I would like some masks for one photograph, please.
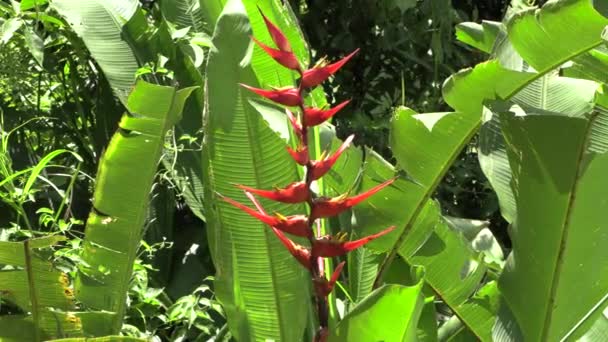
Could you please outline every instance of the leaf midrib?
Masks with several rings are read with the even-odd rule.
[[[555,301],[561,278],[562,269],[564,264],[564,256],[569,235],[570,223],[576,201],[576,195],[584,169],[584,165],[583,161],[591,135],[591,129],[595,120],[598,116],[596,111],[588,121],[585,133],[584,140],[582,141],[577,158],[577,167],[570,193],[568,197],[568,201],[566,213],[561,228],[562,233],[560,238],[558,254],[553,269],[554,269],[548,301],[548,304],[541,337],[541,341],[547,341],[550,333],[553,317]]]
[[[464,146],[478,130],[481,124],[481,117],[475,124],[475,125],[470,131],[459,143],[458,147],[454,149],[448,161],[441,166],[441,169],[431,184],[426,189],[418,202],[412,215],[406,224],[404,229],[397,239],[390,252],[382,263],[379,268],[379,278],[398,253],[410,231],[417,220],[422,210],[447,171]],[[374,287],[375,288],[379,287],[379,283],[375,282]],[[453,113],[463,115],[465,113]]]

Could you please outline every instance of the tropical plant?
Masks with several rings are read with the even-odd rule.
[[[241,84],[245,88],[274,102],[289,107],[298,107],[299,115],[295,116],[289,109],[285,109],[298,145],[294,150],[288,146],[287,150],[295,162],[305,168],[305,180],[294,182],[274,190],[261,190],[242,185],[238,185],[255,205],[257,211],[226,197],[222,199],[268,225],[294,258],[310,272],[314,293],[316,297],[316,309],[319,327],[313,341],[326,341],[329,331],[329,317],[328,296],[333,290],[345,262],[340,262],[333,272],[325,270],[325,263],[323,259],[344,255],[393,230],[392,226],[378,233],[353,241],[345,241],[345,234],[324,235],[317,220],[336,216],[354,206],[393,183],[393,178],[361,194],[350,197],[346,194],[331,198],[317,196],[312,187],[313,183],[328,173],[337,160],[352,141],[351,135],[333,155],[316,160],[310,159],[309,150],[309,130],[327,121],[349,102],[345,101],[333,108],[325,109],[305,106],[303,100],[305,92],[325,81],[356,54],[357,50],[339,61],[328,65],[316,66],[306,70],[302,68],[285,35],[262,14],[265,24],[277,48],[270,47],[253,38],[257,45],[282,66],[298,73],[301,77],[297,87],[288,87],[272,90],[264,90]],[[288,204],[307,203],[309,208],[309,215],[295,215],[286,217],[278,213],[273,216],[267,214],[253,194],[275,201]],[[309,247],[305,247],[289,239],[284,233],[308,239]],[[331,274],[330,280],[326,278],[326,273]]]
[[[345,36],[320,38],[313,18],[319,2],[299,1],[297,10],[316,46],[309,47],[288,4],[278,0],[177,1],[26,0],[0,2],[0,96],[0,340],[140,340],[413,341],[503,341],[604,340],[608,337],[605,218],[606,120],[607,43],[608,9],[603,2],[588,0],[553,0],[540,7],[523,0],[513,0],[503,22],[459,23],[456,38],[482,52],[451,63],[464,50],[440,43],[451,40],[451,25],[465,2],[439,9],[444,2],[389,1],[376,8],[360,31],[370,28],[386,48],[345,56],[333,64],[324,59],[314,67],[310,57],[356,49]],[[497,196],[498,205],[470,210],[484,220],[496,206],[510,227],[511,246],[497,222],[449,216],[462,211],[445,196],[461,171],[462,156],[478,155],[480,167]],[[367,66],[372,53],[392,62],[406,46],[426,53],[430,44],[433,56],[407,59],[430,66],[419,87],[370,84],[369,94],[388,94],[384,100],[359,97],[340,102],[355,86],[343,82],[353,74],[372,79],[401,78],[397,64]],[[421,113],[402,105],[393,109],[390,122],[378,124],[391,134],[372,143],[382,154],[355,144],[352,135],[341,141],[342,132],[366,126],[344,119],[353,108],[388,108],[400,103],[422,110],[442,110],[444,99],[454,112]],[[489,60],[449,76],[442,88],[443,100],[438,99],[441,74],[488,53]],[[426,23],[408,32],[420,37],[397,40],[395,33],[413,19]],[[350,9],[359,1],[345,1],[342,9],[328,3],[321,18]],[[358,15],[325,24],[330,27],[356,23]],[[409,80],[415,67],[406,68],[403,79]]]
[[[588,221],[577,221],[579,206],[591,195],[581,184],[601,181],[593,176],[591,165],[601,162],[602,154],[595,146],[606,137],[598,133],[603,125],[602,110],[603,86],[596,70],[602,63],[581,65],[579,61],[603,54],[602,31],[607,23],[605,8],[593,1],[556,1],[547,3],[541,9],[525,8],[507,15],[505,24],[462,25],[459,34],[461,39],[492,53],[493,59],[456,75],[447,83],[445,96],[448,103],[460,110],[476,113],[483,123],[480,144],[480,162],[498,194],[503,215],[512,225],[513,250],[498,281],[502,303],[494,330],[494,335],[535,340],[571,339],[580,337],[598,318],[605,305],[606,284],[599,280],[574,302],[565,302],[563,289],[577,284],[586,266],[597,271],[601,265],[592,263],[606,258],[591,241],[600,241],[602,228]],[[580,239],[589,239],[584,253],[597,253],[590,259],[571,248]],[[573,30],[560,25],[561,20],[575,20],[582,25]],[[587,212],[586,217],[590,221],[604,209],[594,206],[597,212]],[[573,130],[567,137],[558,132],[562,129]],[[523,297],[521,291],[524,286],[532,297]],[[571,263],[586,259],[578,264],[577,271],[573,271]],[[538,172],[541,168],[544,175],[539,183]],[[578,125],[583,127],[579,133],[573,132]],[[566,61],[572,61],[577,67],[570,67]],[[570,162],[565,151],[572,151]],[[543,151],[543,146],[551,146],[550,150]],[[559,156],[550,151],[561,150]],[[522,330],[517,331],[514,320]]]

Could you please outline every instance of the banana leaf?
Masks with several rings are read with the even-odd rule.
[[[113,317],[113,313],[89,313],[85,314],[76,312],[76,303],[74,293],[70,286],[68,276],[54,267],[50,259],[52,252],[51,247],[65,240],[65,237],[58,235],[50,235],[45,237],[29,239],[22,242],[0,242],[0,264],[5,265],[0,274],[0,291],[4,300],[18,307],[24,314],[0,316],[0,341],[41,341],[55,338],[76,337],[96,332],[94,327],[108,326]],[[95,322],[90,324],[93,329],[89,329],[88,322]]]
[[[595,320],[602,312],[596,308],[605,301],[608,290],[607,266],[604,261],[608,259],[608,252],[604,247],[608,241],[605,232],[605,203],[601,200],[606,183],[604,175],[608,166],[606,128],[608,99],[605,94],[605,89],[601,87],[596,96],[596,107],[589,118],[574,118],[561,115],[528,115],[521,117],[501,115],[503,133],[507,142],[509,159],[513,172],[513,187],[518,213],[512,229],[513,249],[499,281],[499,289],[517,321],[525,339],[544,341],[572,338],[569,332],[584,320]],[[573,291],[578,291],[578,296],[572,296]],[[586,290],[579,292],[583,286]],[[526,295],[522,296],[524,288]]]
[[[269,188],[286,185],[298,179],[298,168],[285,149],[286,142],[272,130],[256,108],[267,105],[257,100],[253,106],[254,95],[240,87],[238,82],[258,87],[266,74],[275,74],[278,65],[268,66],[269,70],[261,74],[253,65],[252,26],[249,18],[253,14],[238,0],[232,0],[227,2],[216,24],[206,71],[206,98],[208,109],[205,116],[204,131],[203,161],[205,180],[205,200],[209,239],[213,260],[217,270],[215,281],[216,294],[225,309],[232,335],[238,340],[247,341],[259,340],[296,341],[303,338],[309,310],[309,278],[306,270],[297,263],[265,225],[221,200],[220,195],[229,197],[247,204],[247,198],[234,184],[241,184],[258,188]],[[304,207],[262,201],[263,206],[270,212],[279,212],[285,215],[304,212]]]
[[[174,138],[168,140],[171,146],[176,140],[176,144],[166,151],[164,161],[165,167],[174,172],[173,177],[183,196],[195,215],[204,220],[202,200],[202,174],[200,156],[201,137],[198,133],[202,128],[203,99],[203,78],[199,71],[194,67],[192,59],[173,40],[165,22],[159,26],[154,36],[149,34],[151,30],[137,0],[54,0],[51,4],[55,10],[64,17],[71,27],[84,42],[92,56],[101,68],[116,95],[126,107],[128,95],[135,84],[135,76],[139,68],[146,64],[156,63],[159,53],[169,58],[166,67],[174,71],[176,80],[182,87],[195,86],[194,95],[188,99],[185,106],[182,120],[176,124]],[[194,137],[195,143],[184,143]],[[201,21],[194,16],[192,20]],[[165,12],[166,16],[172,16]]]
[[[151,84],[139,80],[127,101],[128,113],[123,115],[120,124],[100,162],[94,196],[93,210],[88,218],[83,245],[82,259],[75,285],[77,299],[90,309],[100,311],[109,311],[116,313],[111,329],[104,334],[118,333],[122,324],[130,278],[136,254],[142,234],[147,211],[149,195],[163,147],[166,133],[181,117],[182,109],[187,98],[194,89],[186,88],[180,90],[170,87]]]
[[[331,333],[328,342],[346,341],[417,341],[417,327],[424,305],[424,297],[422,293],[423,282],[419,281],[416,285],[410,287],[399,285],[386,285],[374,291],[349,312]]]

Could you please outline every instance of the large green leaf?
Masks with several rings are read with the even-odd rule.
[[[18,315],[0,316],[0,341],[39,341],[68,336],[83,336],[83,329],[80,319],[72,312],[76,307],[73,291],[70,287],[67,275],[54,268],[51,262],[48,247],[66,239],[62,236],[51,235],[42,238],[30,239],[23,242],[0,242],[0,264],[12,266],[0,271],[0,291],[4,300],[15,305],[28,314]]]
[[[352,229],[362,235],[381,229],[388,225],[397,224],[400,232],[409,229],[401,237],[394,236],[371,245],[372,248],[399,254],[410,264],[426,266],[425,280],[442,299],[459,314],[467,299],[476,291],[485,272],[485,267],[476,261],[476,253],[465,239],[447,227],[441,216],[437,205],[429,199],[437,181],[447,169],[464,144],[469,140],[467,135],[474,131],[476,122],[465,115],[457,113],[418,114],[408,109],[399,109],[394,116],[392,137],[393,150],[400,165],[416,182],[399,179],[390,187],[383,190],[382,194],[374,197],[354,208],[355,223]],[[368,151],[363,169],[363,174],[360,189],[368,188],[394,175],[395,171],[393,167],[374,153]],[[468,312],[463,318],[475,329],[478,336],[486,338],[491,334],[492,321],[490,312],[479,305],[481,312]],[[476,320],[482,316],[488,319],[484,321]]]
[[[213,45],[209,56],[206,74],[206,95],[208,110],[205,117],[203,156],[205,183],[205,200],[209,239],[213,259],[217,270],[216,281],[216,294],[223,305],[227,315],[232,335],[239,340],[246,341],[260,340],[297,341],[302,339],[307,319],[309,305],[308,278],[305,270],[288,253],[268,227],[218,198],[218,193],[244,203],[249,202],[242,192],[233,185],[242,184],[259,188],[268,188],[285,185],[298,179],[298,168],[286,151],[284,142],[268,125],[250,102],[255,96],[240,87],[238,82],[258,86],[258,78],[251,65],[252,52],[251,27],[245,8],[239,0],[229,0],[224,8],[214,30]],[[262,201],[268,212],[277,211],[287,215],[304,210],[303,206],[292,206]]]
[[[175,140],[178,144],[166,151],[164,162],[167,169],[175,171],[173,176],[175,182],[182,191],[185,199],[192,210],[199,218],[204,219],[202,199],[202,173],[200,155],[200,132],[202,125],[203,101],[203,78],[191,60],[171,37],[167,25],[163,24],[158,28],[155,39],[147,35],[149,28],[145,17],[136,0],[114,0],[110,1],[92,0],[53,0],[52,5],[70,24],[76,33],[81,37],[94,58],[100,66],[115,93],[126,106],[127,96],[135,84],[135,75],[139,67],[147,63],[156,62],[157,54],[161,54],[170,59],[166,66],[174,71],[176,79],[182,87],[197,86],[194,95],[187,100],[182,119],[175,127]],[[194,138],[194,142],[188,144],[189,138]],[[181,150],[176,150],[181,144]]]
[[[469,140],[462,138],[473,134],[481,121],[481,116],[485,100],[508,98],[543,74],[532,72],[522,72],[519,65],[510,65],[508,60],[504,58],[483,63],[470,70],[463,71],[451,77],[444,86],[444,95],[447,101],[452,107],[468,116],[470,120],[471,130],[465,131],[453,130],[459,134],[454,134],[450,132],[451,125],[446,125],[447,139],[453,140],[434,140],[434,132],[428,133],[431,143],[440,144],[445,142],[446,146],[456,152],[460,149],[454,143],[466,144]],[[417,167],[418,157],[427,162],[420,165],[422,176],[416,177],[416,168],[412,171],[406,170],[424,187],[428,187],[430,191],[434,189],[432,185],[446,170],[423,167],[427,165],[437,167],[431,158],[424,159],[428,153],[426,147],[430,141],[407,148],[401,139],[393,139],[393,150],[403,150],[408,151],[410,155],[401,158],[395,153],[401,167],[411,164]],[[454,260],[448,257],[442,262],[428,269],[439,268],[436,281],[448,295],[446,302],[458,312],[459,308],[469,303],[466,299],[471,293],[473,283],[459,289],[463,290],[469,288],[469,291],[462,291],[461,295],[453,291],[459,288],[454,285],[454,281],[442,282],[450,277],[450,270],[461,270],[462,266],[447,263]],[[478,337],[485,340],[490,338],[491,319],[494,306],[482,305],[475,311],[463,318],[469,327],[475,331]],[[571,50],[563,50],[560,55],[552,56],[550,61],[555,68],[565,60],[572,57]],[[579,48],[579,54],[594,46],[572,39],[572,46]],[[447,159],[442,164],[449,166],[452,155],[447,152],[444,156],[441,148],[434,153]],[[458,248],[456,253],[465,253],[460,262],[468,262],[472,259],[467,255],[466,248],[462,250]],[[410,133],[402,140],[407,142],[407,136],[418,142],[417,136]],[[584,27],[589,32],[597,31],[597,26]],[[430,127],[434,127],[432,122],[433,118],[430,114],[427,118]],[[415,211],[420,212],[425,202],[421,202]],[[547,29],[558,31],[562,29],[548,25]],[[441,246],[431,239],[426,244]],[[490,38],[483,43],[486,49],[489,44]],[[389,239],[385,238],[377,242],[375,246]],[[599,44],[599,37],[595,36],[595,41]],[[496,302],[491,295],[487,299]],[[413,226],[415,222],[409,221],[408,225]],[[462,241],[460,246],[467,246]],[[408,235],[402,233],[403,239]],[[429,257],[429,262],[435,260]]]
[[[521,25],[525,25],[525,30],[539,30],[535,19],[526,19],[536,13],[533,9],[527,9],[509,20],[509,33],[503,28],[496,34],[495,29],[484,25],[481,33],[476,33],[480,37],[497,36],[497,42],[492,51],[502,67],[493,66],[489,71],[494,74],[492,78],[511,85],[508,89],[496,88],[497,96],[493,94],[492,85],[481,83],[484,75],[474,71],[465,77],[485,90],[481,95],[486,99],[505,99],[511,96],[514,89],[524,87],[514,95],[511,104],[498,100],[494,101],[490,111],[485,111],[480,132],[479,157],[481,168],[497,193],[502,214],[509,223],[515,218],[515,202],[510,188],[511,176],[504,143],[500,129],[499,116],[493,112],[509,109],[514,103],[525,108],[534,107],[537,113],[546,111],[555,112],[568,108],[568,112],[585,112],[584,108],[574,109],[567,106],[585,106],[585,101],[581,101],[581,96],[586,97],[588,107],[593,97],[594,89],[592,82],[558,77],[556,72],[550,72],[546,75],[535,74],[516,51],[514,46],[530,45],[530,48],[539,49],[538,43],[532,44],[528,41],[519,41],[514,31],[521,30]],[[562,16],[578,16],[581,12],[594,14],[591,6],[576,9],[569,5],[562,7],[548,7],[539,12],[539,16],[553,18],[556,8],[566,13]],[[562,48],[559,54],[549,56],[546,63],[551,63],[551,67],[555,68],[565,59],[572,57],[572,50]],[[456,108],[464,108],[473,104],[482,105],[478,99],[467,104],[471,98],[466,98],[463,93],[459,93],[456,100],[452,98],[452,105]],[[592,43],[586,45],[581,41],[573,41],[570,45],[575,46],[579,54],[600,43],[596,36]],[[560,27],[551,21],[543,22],[542,31],[552,30],[551,35],[558,35]],[[471,36],[460,34],[458,38],[470,44]],[[599,26],[589,25],[585,28],[590,32],[597,30]],[[467,94],[474,97],[480,92]],[[463,25],[467,27],[475,27],[475,24]],[[552,68],[548,67],[543,72],[548,72]],[[586,37],[594,37],[589,32]],[[454,94],[446,91],[446,96]],[[517,82],[518,77],[524,83]]]
[[[479,24],[470,22],[466,22],[456,25],[456,35],[457,39],[467,44],[487,53],[491,52],[499,32],[500,32],[502,24],[500,22],[488,21],[482,21],[482,24]]]
[[[519,114],[525,113],[530,114],[552,114],[579,117],[589,112],[592,107],[593,99],[597,83],[588,80],[560,77],[555,73],[550,73],[534,81],[512,97],[510,101],[495,101],[488,103],[489,110],[484,112],[484,122],[480,131],[479,146],[479,161],[483,171],[497,193],[502,214],[508,222],[512,222],[516,215],[516,206],[511,187],[511,171],[507,156],[506,148],[500,126],[500,114],[509,111]]]
[[[421,280],[418,284],[410,287],[399,285],[386,285],[374,291],[349,312],[331,333],[329,341],[346,341],[350,342],[379,341],[417,341],[417,330],[418,322],[424,306],[424,297],[421,292],[423,283]]]
[[[590,1],[556,1],[541,10],[527,10],[512,17],[508,23],[508,37],[499,36],[500,44],[494,48],[496,59],[480,64],[473,69],[463,71],[451,77],[444,86],[444,95],[448,103],[457,110],[474,112],[481,116],[486,100],[497,100],[490,106],[492,110],[500,112],[497,108],[505,108],[517,111],[518,109],[500,101],[516,95],[513,101],[519,105],[528,108],[535,106],[540,107],[536,112],[558,111],[572,105],[578,106],[586,104],[576,94],[589,94],[588,89],[593,89],[593,84],[566,80],[555,80],[556,75],[542,76],[569,59],[585,53],[600,43],[599,35],[606,21],[593,10]],[[500,130],[499,115],[486,110],[487,115],[481,130],[480,147],[480,161],[485,172],[498,194],[503,215],[510,221],[515,218],[515,206],[510,187],[511,172]],[[580,16],[587,16],[592,19],[575,27],[567,27],[562,24],[565,18],[575,18]],[[542,73],[529,72],[526,64],[517,54],[514,48],[527,58],[532,53],[537,55],[529,62]],[[520,36],[533,31],[540,35],[534,38],[528,36],[524,39]],[[496,291],[487,298],[492,302],[496,302]],[[554,53],[545,53],[548,45],[552,46]],[[546,107],[557,105],[560,109]],[[557,101],[549,101],[549,97],[553,97]],[[585,35],[585,40],[576,38]],[[568,34],[562,34],[564,30],[568,30]],[[493,308],[489,313],[497,311]]]
[[[181,117],[181,113],[186,100],[194,88],[178,90],[172,87],[161,86],[139,81],[127,100],[128,113],[122,117],[119,130],[115,133],[100,163],[94,197],[94,209],[88,218],[83,247],[82,259],[75,285],[77,299],[89,308],[117,313],[112,329],[106,334],[119,332],[125,308],[126,297],[137,249],[141,238],[148,205],[148,198],[158,163],[160,159],[166,133]]]
[[[534,8],[517,13],[507,23],[508,37],[515,49],[528,64],[541,73],[549,71],[558,65],[571,59],[576,56],[601,44],[601,32],[608,23],[608,19],[596,11],[592,0],[557,0],[548,2],[539,10]],[[566,23],[577,23],[577,25],[563,25]]]
[[[592,49],[602,43],[601,32],[608,23],[608,19],[596,12],[590,0],[557,0],[547,4],[541,9],[531,9],[522,11],[511,17],[507,24],[507,37],[515,50],[538,72],[522,72],[521,65],[512,65],[512,60],[496,50],[497,58],[477,65],[474,69],[466,69],[450,77],[444,84],[443,93],[448,104],[458,111],[468,112],[473,111],[480,115],[484,100],[493,99],[507,99],[531,82],[567,61]],[[577,22],[581,25],[563,25],[563,22]]]
[[[474,69],[462,71],[446,80],[443,91],[447,102],[457,110],[481,113],[485,100],[505,100],[515,95],[513,99],[514,103],[526,107],[533,106],[539,109],[553,111],[557,110],[546,106],[567,107],[567,103],[578,105],[585,102],[580,102],[577,94],[585,93],[588,99],[593,92],[585,81],[558,78],[556,74],[544,75],[568,60],[577,56],[586,57],[584,53],[601,43],[600,33],[608,21],[595,11],[590,1],[555,1],[539,10],[532,8],[520,11],[509,18],[506,29],[496,33],[494,29],[486,26],[480,27],[473,24],[460,26],[468,29],[460,33],[459,38],[468,43],[480,41],[487,42],[496,35],[497,42],[492,51],[496,59],[477,65]],[[510,187],[511,177],[503,139],[500,133],[499,117],[486,110],[480,135],[480,163],[482,168],[498,195],[502,215],[510,222],[515,218],[515,206]],[[573,29],[560,24],[563,20],[585,17],[590,19]],[[529,68],[528,63],[542,71],[538,74]],[[488,44],[476,43],[481,48],[487,52]],[[551,54],[546,52],[545,48],[550,45],[555,51]],[[535,38],[530,37],[530,33],[537,34]],[[499,104],[503,109],[509,105]],[[586,39],[576,39],[583,35]]]
[[[403,170],[420,185],[410,189],[412,200],[400,204],[409,212],[406,223],[398,239],[388,247],[392,250],[398,250],[401,246],[405,237],[432,194],[445,173],[461,150],[468,142],[477,129],[478,121],[475,115],[468,113],[435,113],[417,114],[412,109],[401,108],[396,111],[393,117],[391,127],[391,147],[399,168]]]
[[[433,265],[424,278],[440,296],[456,309],[466,301],[476,290],[486,268],[476,262],[476,254],[465,239],[449,229],[441,219],[437,205],[429,198],[440,176],[445,172],[458,152],[469,139],[467,135],[474,131],[476,122],[465,115],[457,113],[417,114],[408,109],[398,109],[393,125],[398,125],[393,136],[394,148],[404,166],[400,165],[414,181],[401,177],[379,195],[373,197],[353,209],[352,232],[359,236],[365,235],[396,224],[400,233],[407,227],[409,233],[385,238],[370,244],[372,249],[383,252],[390,251],[398,253],[411,264]],[[395,168],[371,150],[366,150],[363,168],[359,166],[361,162],[360,151],[352,147],[339,161],[336,174],[329,174],[327,181],[331,188],[341,192],[348,190],[354,180],[362,175],[356,192],[363,191],[395,175]],[[367,293],[378,269],[377,256],[366,250],[349,257],[349,277],[351,291],[356,298]],[[488,318],[485,322],[477,323],[473,320],[482,314],[473,313],[472,325],[478,325],[478,336],[490,336],[492,323],[490,311],[484,310],[483,315]],[[455,127],[462,129],[457,135]],[[413,163],[414,160],[420,160],[419,164]]]
[[[427,204],[430,197],[440,180],[462,148],[468,141],[477,128],[477,122],[474,116],[461,113],[442,113],[418,114],[408,108],[398,108],[394,114],[391,133],[391,145],[398,164],[398,168],[405,171],[415,181],[398,180],[394,185],[383,191],[383,196],[376,196],[355,208],[354,212],[357,220],[357,224],[362,234],[374,233],[389,225],[398,225],[396,231],[367,245],[374,250],[396,254],[403,244],[406,236]],[[361,190],[368,188],[394,175],[392,167],[370,152],[367,156]]]
[[[407,207],[413,208],[402,235],[392,248],[394,249],[411,264],[424,266],[426,270],[425,280],[443,300],[447,304],[472,328],[480,339],[489,336],[491,326],[459,311],[467,299],[475,292],[485,272],[485,267],[476,261],[476,254],[465,239],[449,229],[440,216],[437,207],[429,203],[429,198],[440,180],[462,148],[469,141],[472,134],[476,131],[478,122],[474,115],[462,113],[445,113],[417,114],[409,109],[396,112],[392,125],[391,142],[394,154],[400,166],[421,184],[417,189],[409,189],[417,194]],[[472,317],[478,314],[471,312]]]
[[[178,29],[189,27],[193,32],[205,32],[207,26],[205,23],[205,19],[203,13],[203,9],[199,0],[160,0],[160,9],[166,19],[176,25]]]
[[[139,66],[135,54],[130,47],[129,42],[125,41],[121,34],[123,27],[127,22],[137,11],[139,2],[135,0],[53,0],[51,4],[55,10],[64,16],[74,31],[82,38],[93,57],[102,69],[116,94],[125,105],[127,98],[135,82],[135,74]]]
[[[600,200],[607,185],[604,175],[608,166],[608,158],[606,154],[606,98],[602,89],[597,96],[598,107],[590,120],[551,115],[515,117],[508,115],[502,117],[503,131],[509,147],[509,158],[513,171],[513,184],[518,213],[513,228],[513,249],[499,282],[499,286],[524,335],[527,340],[549,341],[561,339],[605,298],[608,288],[607,265],[608,252],[604,247],[608,241],[608,237],[605,233],[605,215],[607,203]]]
[[[475,335],[481,340],[489,340],[493,323],[491,307],[488,303],[490,299],[483,296],[478,299],[470,299],[478,290],[480,283],[486,272],[486,267],[477,260],[476,254],[464,238],[450,229],[438,214],[437,208],[429,210],[427,214],[420,219],[433,228],[432,234],[413,254],[411,251],[415,244],[409,244],[407,240],[399,253],[408,263],[425,267],[425,281],[437,294],[458,316]],[[423,233],[425,225],[420,223],[419,231]],[[417,235],[416,230],[412,230],[412,238]]]

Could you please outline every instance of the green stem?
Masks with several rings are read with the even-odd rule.
[[[327,299],[329,312],[329,328],[332,329],[337,324],[338,318],[336,299],[334,292],[330,292]],[[313,129],[315,153],[314,158],[318,160],[321,156],[321,147],[320,136],[318,126]],[[331,278],[333,266],[332,258],[324,258],[324,274],[327,279]],[[321,235],[326,235],[329,233],[327,227],[327,219],[320,219]],[[317,180],[319,195],[323,196],[326,195],[323,178]]]
[[[78,165],[74,174],[71,178],[70,182],[63,197],[59,207],[56,211],[54,219],[54,222],[57,222],[65,205],[66,202],[69,195],[72,191],[76,179],[80,171],[80,170],[82,163],[78,163]]]
[[[29,244],[29,240],[25,240],[23,246],[24,246],[25,262],[26,270],[28,281],[28,285],[31,307],[31,311],[34,324],[34,341],[40,341],[39,326],[40,328],[40,318],[38,310],[38,303],[34,281],[34,276],[32,268],[31,255],[31,250]]]

